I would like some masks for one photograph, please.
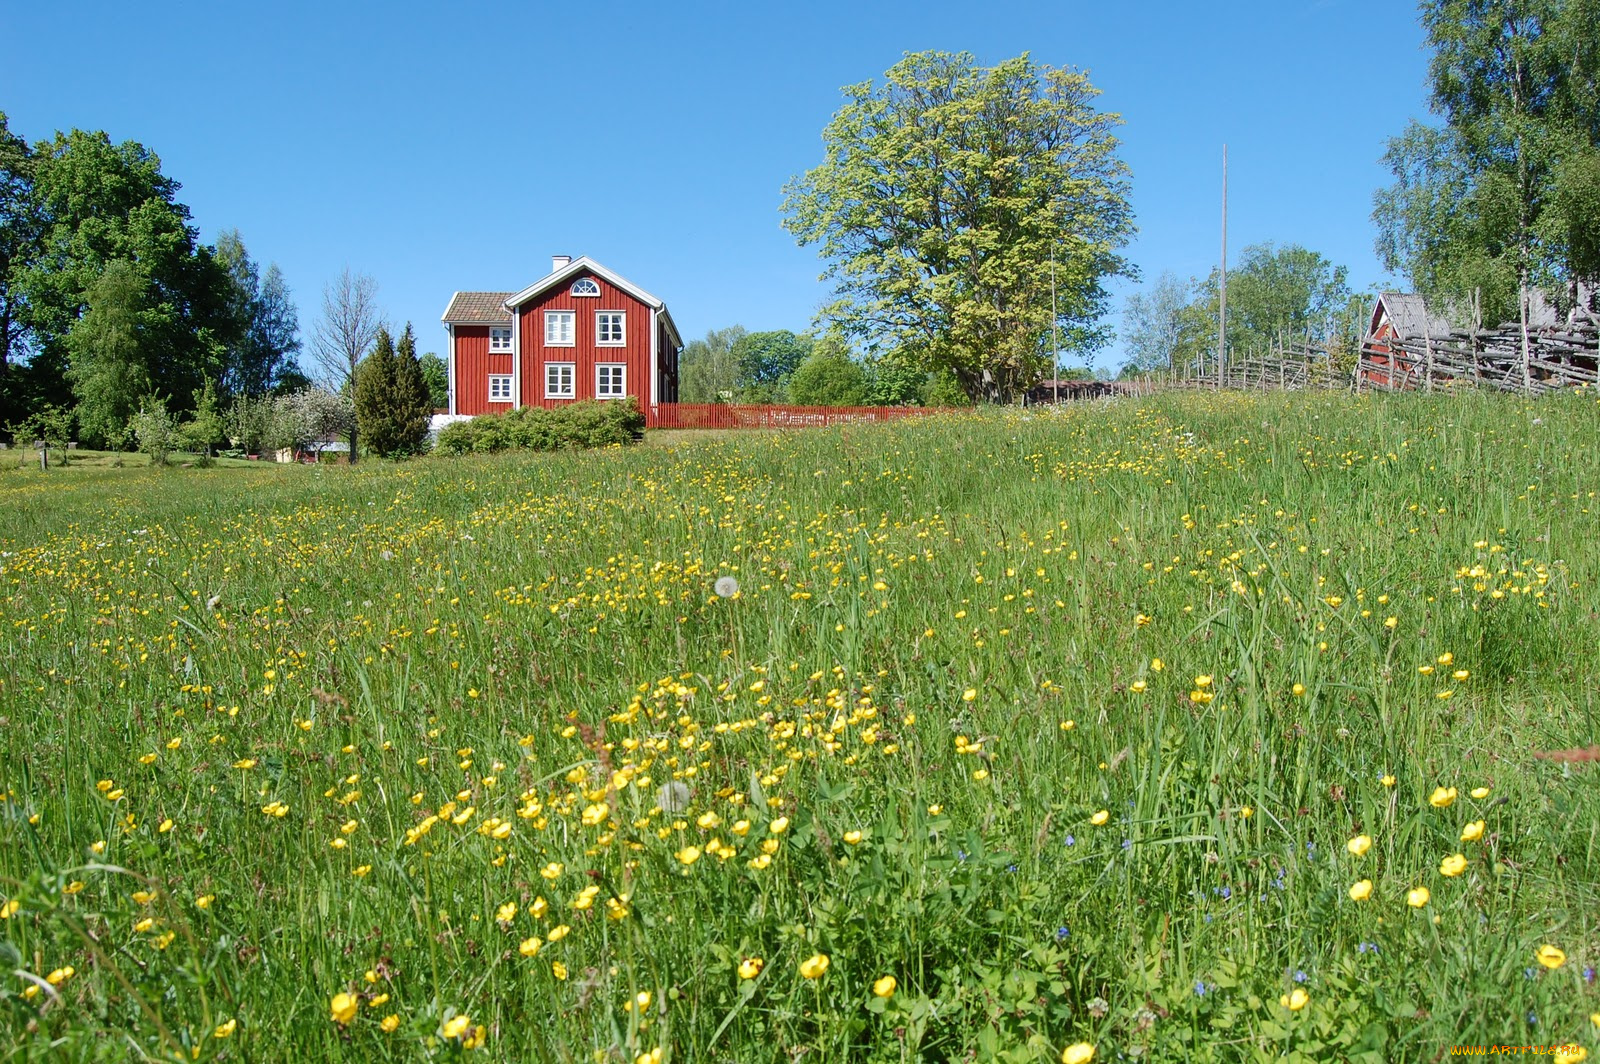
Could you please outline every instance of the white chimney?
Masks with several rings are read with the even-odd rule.
[[[568,255],[554,255],[552,259],[552,273],[557,272],[566,267],[571,263],[572,257]]]

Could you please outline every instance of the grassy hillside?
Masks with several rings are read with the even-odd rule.
[[[0,470],[0,916],[0,1041],[20,1058],[357,1061],[458,1056],[557,1061],[1032,1060],[1111,1059],[1435,1061],[1459,1043],[1594,1045],[1600,1001],[1600,793],[1596,768],[1534,755],[1600,742],[1595,650],[1600,649],[1600,477],[1591,458],[1600,412],[1591,394],[1549,399],[1213,395],[779,434],[680,436],[652,448],[319,468]]]

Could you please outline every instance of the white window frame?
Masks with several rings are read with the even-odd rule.
[[[586,298],[597,298],[602,294],[597,281],[590,277],[583,277],[573,282],[569,290],[570,296]],[[580,286],[587,286],[593,289],[580,291]]]
[[[544,312],[544,347],[573,347],[576,343],[576,312],[571,310],[549,310]],[[552,326],[559,322],[564,317],[567,327],[567,336],[565,340],[559,339],[552,339]],[[559,328],[556,333],[559,337]]]
[[[514,399],[514,383],[512,374],[489,374],[488,379],[488,401],[492,403],[511,403]],[[497,395],[496,384],[503,382],[503,395]]]
[[[490,353],[510,353],[514,351],[513,332],[512,326],[492,326],[489,330],[489,345],[488,349]]]
[[[596,347],[626,347],[626,312],[617,310],[600,310],[595,312],[595,325]],[[619,338],[610,340],[602,339],[603,333],[603,320],[615,316]]]
[[[545,399],[576,399],[576,362],[544,362],[544,395]],[[565,369],[565,374],[556,373],[556,388],[552,390],[552,373]],[[560,390],[560,376],[565,376],[565,391]]]
[[[607,400],[624,398],[627,394],[627,363],[598,363],[596,367],[595,384],[595,395],[597,399]],[[613,390],[605,390],[602,384],[602,378],[606,371],[611,371],[609,375],[612,379]]]

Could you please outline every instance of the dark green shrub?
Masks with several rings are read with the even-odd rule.
[[[645,419],[635,400],[630,398],[619,401],[582,401],[553,408],[525,407],[502,414],[488,414],[447,426],[440,431],[435,446],[443,454],[490,453],[506,450],[554,451],[563,447],[588,448],[636,443],[643,437]]]

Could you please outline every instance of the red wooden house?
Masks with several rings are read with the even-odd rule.
[[[683,345],[679,333],[663,301],[587,257],[556,256],[550,273],[519,292],[456,292],[442,317],[448,333],[449,415],[466,416],[507,411],[524,406],[552,407],[578,400],[636,398],[650,425],[657,423],[657,406],[678,401],[678,357]]]

